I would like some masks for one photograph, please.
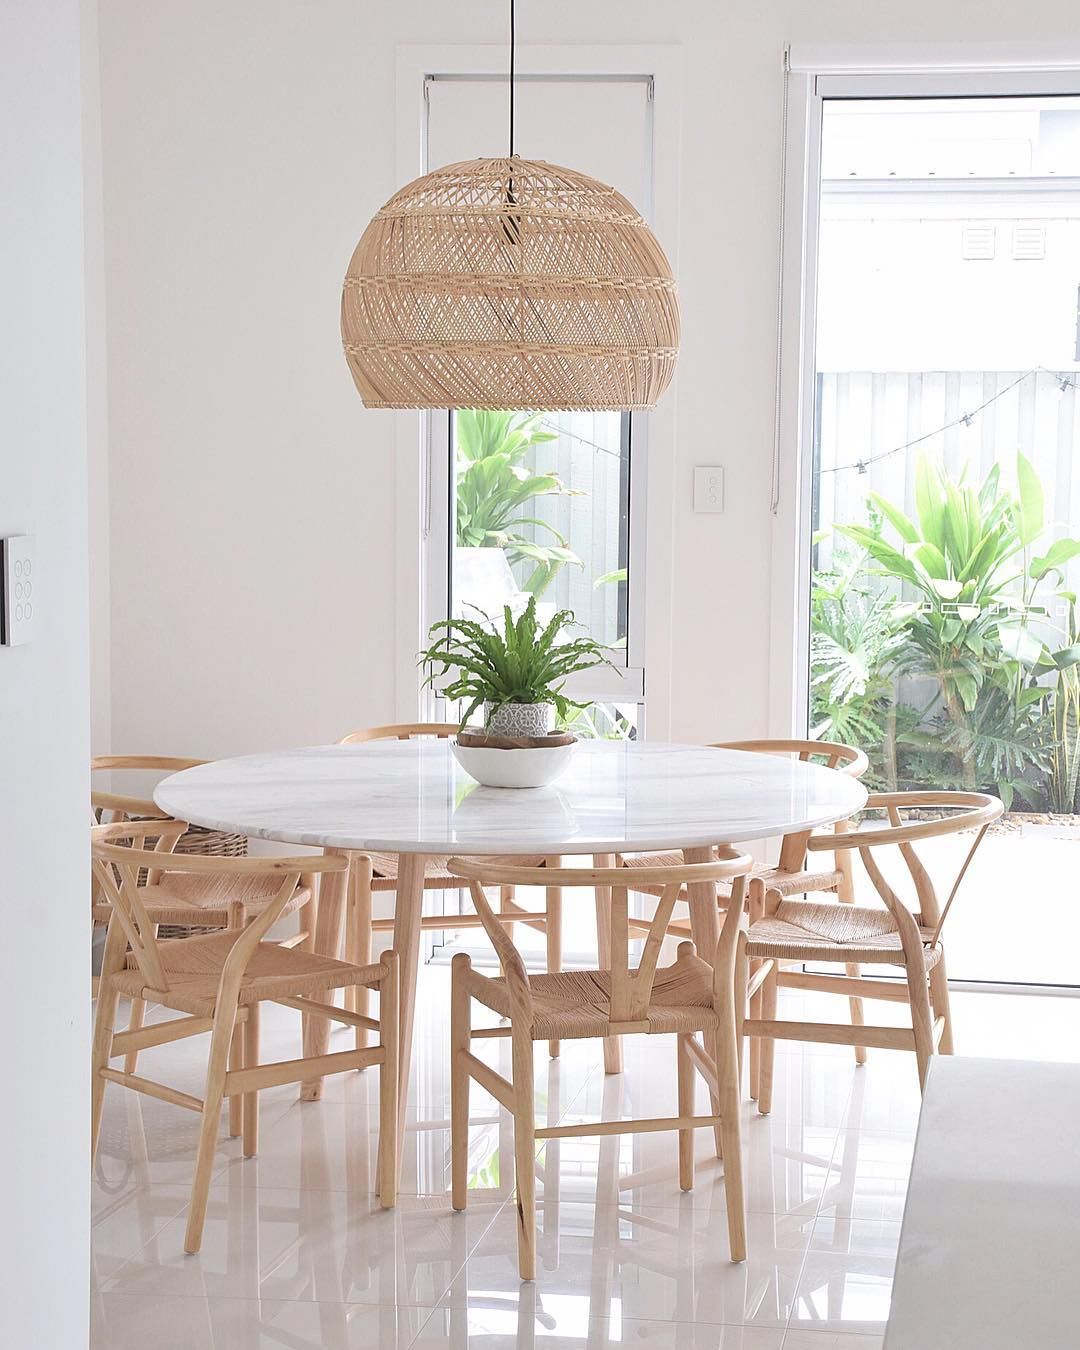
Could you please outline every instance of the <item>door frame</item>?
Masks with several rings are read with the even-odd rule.
[[[813,446],[816,411],[816,323],[822,114],[825,99],[1001,97],[1035,94],[1080,95],[1080,43],[977,43],[867,47],[796,46],[785,49],[778,272],[776,409],[771,497],[769,735],[780,738],[808,733],[810,554]]]
[[[785,49],[778,273],[776,414],[771,502],[771,582],[769,714],[770,736],[805,736],[808,720],[810,557],[813,446],[816,411],[816,324],[822,115],[825,98],[983,97],[1049,94],[1080,96],[1080,44],[994,44],[836,48],[818,45]],[[952,987],[972,991],[1080,997],[1080,986],[949,979]]]
[[[651,412],[632,415],[631,564],[639,573],[630,595],[628,664],[643,672],[624,702],[648,699],[650,736],[666,739],[670,731],[674,473],[678,374],[658,407]],[[445,594],[446,550],[427,547],[436,520],[436,503],[448,494],[448,459],[444,454],[446,417],[396,411],[395,421],[395,716],[411,722],[420,714],[424,702],[414,655],[425,645],[428,622],[439,616],[438,597]],[[518,45],[516,66],[521,77],[640,78],[651,82],[651,202],[640,205],[661,238],[677,276],[678,268],[682,50],[677,45]],[[508,54],[502,45],[409,45],[397,47],[396,158],[397,181],[404,183],[426,171],[425,92],[429,79],[504,76]]]

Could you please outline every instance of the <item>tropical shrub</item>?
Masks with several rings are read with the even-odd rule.
[[[1048,790],[1057,810],[1076,800],[1080,763],[1080,647],[1072,610],[1064,645],[1057,645],[1050,602],[1062,599],[1063,568],[1080,550],[1080,541],[1063,538],[1036,552],[1046,530],[1042,487],[1029,460],[1018,454],[1014,488],[1004,486],[996,465],[976,488],[963,472],[954,478],[926,455],[916,463],[914,517],[875,492],[868,495],[866,525],[837,525],[837,534],[861,550],[860,561],[838,580],[833,574],[816,581],[812,613],[812,709],[825,734],[856,733],[882,778],[914,784],[996,788],[1008,806],[1017,792],[1033,803]],[[899,680],[909,692],[928,687],[929,697],[899,708],[895,689]]]
[[[458,547],[494,547],[504,549],[511,563],[525,562],[534,565],[522,588],[540,596],[565,564],[582,565],[581,560],[558,531],[546,522],[525,512],[526,504],[543,495],[578,495],[554,473],[531,473],[524,462],[531,447],[557,439],[557,435],[542,428],[542,414],[478,410],[460,410],[455,413],[456,475],[456,540]],[[542,532],[548,542],[539,542],[522,532],[525,526]]]
[[[1063,591],[1068,608],[1064,631],[1065,645],[1055,650],[1045,643],[1035,668],[1040,673],[1045,672],[1053,677],[1054,683],[1046,690],[1051,730],[1048,777],[1049,806],[1052,811],[1074,813],[1080,809],[1080,631],[1078,627],[1076,597]]]
[[[958,724],[974,710],[982,683],[987,678],[1000,628],[1012,621],[1001,616],[1014,608],[1012,593],[1022,572],[1019,557],[1042,531],[1042,492],[1029,462],[1018,455],[1018,495],[1001,488],[999,468],[995,464],[978,490],[966,482],[966,474],[952,480],[938,463],[923,455],[917,462],[915,476],[916,519],[875,492],[867,500],[877,513],[869,526],[839,525],[840,532],[864,548],[874,563],[873,573],[906,584],[915,594],[905,630],[910,644],[909,663],[936,680],[947,717]],[[885,538],[886,521],[900,540],[896,544]]]
[[[813,737],[860,745],[876,762],[886,760],[885,744],[895,713],[893,665],[905,641],[894,601],[879,590],[876,594],[865,585],[864,571],[867,554],[861,551],[850,557],[842,555],[836,560],[836,570],[816,573],[811,598],[811,728]]]

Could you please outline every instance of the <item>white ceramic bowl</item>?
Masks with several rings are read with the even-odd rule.
[[[456,759],[470,776],[485,786],[507,788],[539,788],[555,780],[566,769],[575,747],[574,743],[559,746],[512,749],[499,749],[484,747],[463,747],[454,739],[451,744]]]

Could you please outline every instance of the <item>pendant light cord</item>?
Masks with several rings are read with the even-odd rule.
[[[516,0],[510,0],[510,35],[509,58],[509,154],[512,159],[515,152],[514,138],[515,122],[515,61],[516,39]]]

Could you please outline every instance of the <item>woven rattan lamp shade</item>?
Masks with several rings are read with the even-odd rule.
[[[679,315],[675,280],[664,252],[640,214],[618,191],[574,170],[517,157],[469,160],[431,172],[400,189],[371,220],[351,259],[342,294],[342,336],[347,363],[366,406],[386,408],[639,409],[652,407],[671,379],[678,355]]]

